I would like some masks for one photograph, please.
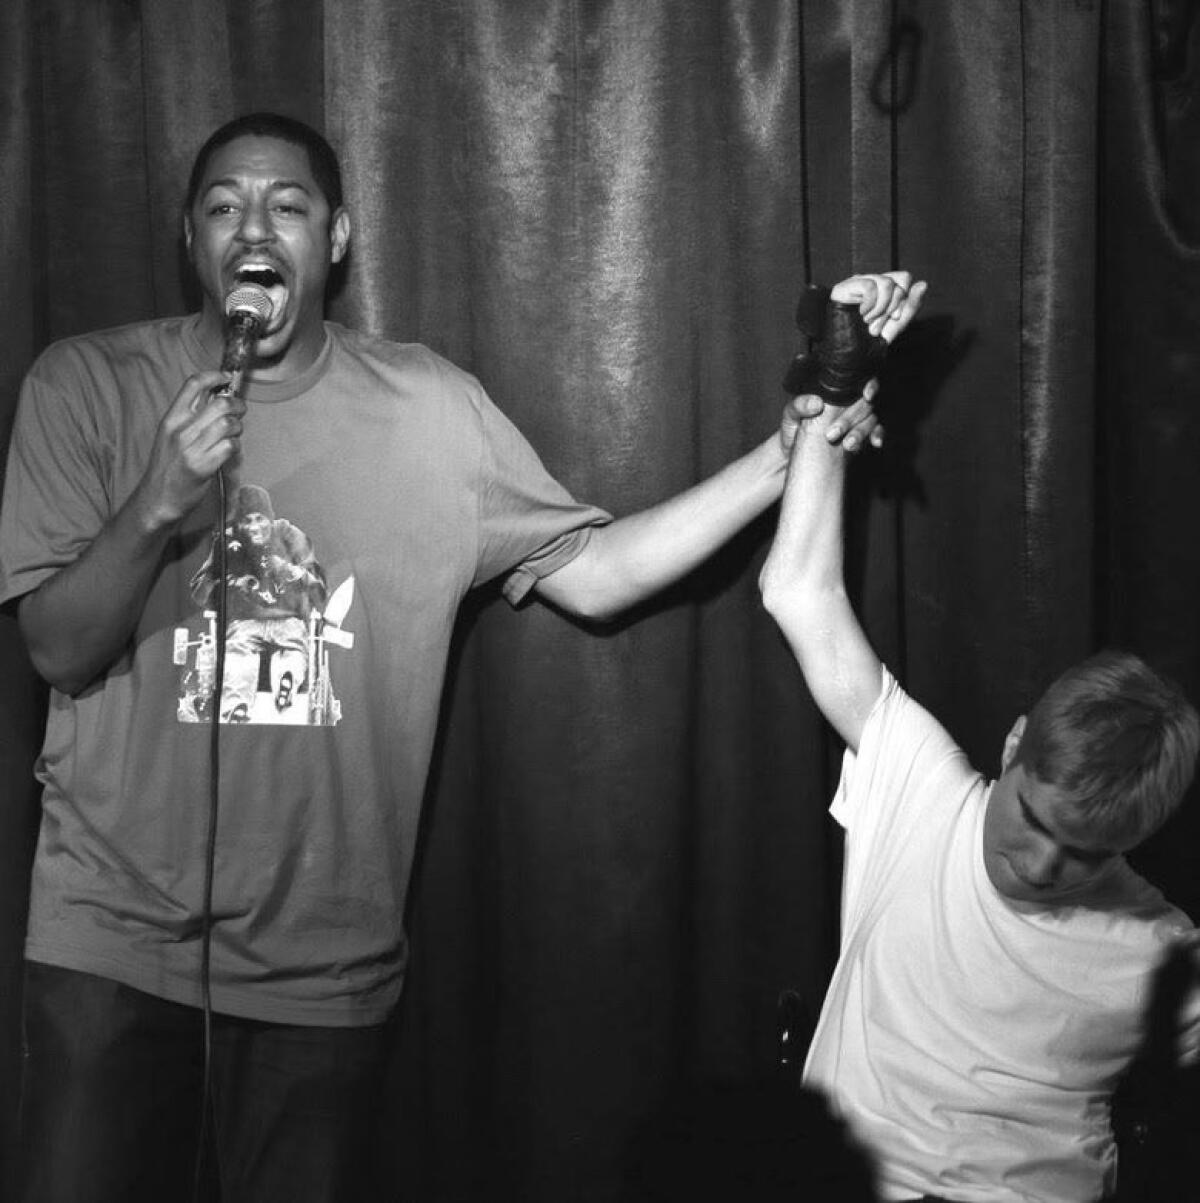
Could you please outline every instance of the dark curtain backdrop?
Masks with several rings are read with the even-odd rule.
[[[210,128],[241,110],[273,107],[322,127],[343,155],[356,241],[333,317],[400,340],[421,340],[475,372],[575,494],[623,514],[673,494],[767,436],[784,401],[777,381],[800,341],[791,314],[803,282],[901,264],[933,283],[926,315],[891,368],[888,448],[855,466],[852,573],[872,637],[908,687],[944,719],[983,769],[994,772],[1006,727],[1055,672],[1104,642],[1138,649],[1200,697],[1197,376],[1200,371],[1200,108],[1195,5],[1167,0],[607,0],[7,0],[0,8],[0,436],[7,436],[21,373],[47,341],[80,331],[177,312],[193,300],[180,267],[179,206],[190,159]],[[513,612],[486,588],[462,614],[410,913],[415,959],[396,1030],[382,1199],[623,1200],[629,1146],[678,1083],[770,1079],[777,1059],[776,995],[790,986],[816,1011],[836,941],[839,847],[826,812],[838,756],[757,596],[756,574],[773,528],[769,514],[696,575],[617,628],[588,632],[537,603]],[[23,903],[38,800],[30,777],[44,701],[7,615],[1,618],[0,1085],[7,1148],[14,1118]],[[1148,848],[1142,861],[1183,906],[1200,915],[1200,824],[1185,814]]]

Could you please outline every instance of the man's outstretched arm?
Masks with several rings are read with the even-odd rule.
[[[593,532],[586,548],[573,560],[537,583],[538,595],[570,613],[593,620],[607,620],[657,593],[700,565],[736,533],[780,498],[797,429],[814,421],[824,406],[818,397],[799,397],[789,401],[779,430],[755,449],[699,484],[655,506],[623,518]],[[881,281],[875,292],[860,288],[860,310],[873,333],[897,334],[917,307],[906,308],[907,274],[899,273],[892,277],[853,277],[836,287],[842,290],[856,280]],[[822,423],[822,436],[839,458],[875,435],[869,397]]]
[[[829,407],[818,417],[807,422],[797,431],[786,480],[777,533],[759,579],[764,605],[780,627],[796,657],[816,705],[850,748],[857,749],[865,721],[881,689],[881,665],[851,606],[845,588],[843,553],[845,458],[825,437],[825,428],[837,420],[837,409]],[[910,286],[896,277],[858,277],[840,284],[833,292],[833,301],[874,301],[881,292],[907,291],[882,332],[889,343],[915,315],[925,291],[924,282]]]

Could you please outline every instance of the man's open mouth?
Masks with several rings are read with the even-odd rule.
[[[235,279],[238,284],[252,284],[260,286],[266,290],[284,285],[282,275],[274,268],[266,265],[244,265],[235,271]]]
[[[282,274],[274,267],[268,264],[247,263],[237,268],[234,273],[234,283],[239,286],[251,285],[260,288],[267,293],[272,305],[271,316],[267,324],[270,328],[282,320],[288,297],[288,290]]]

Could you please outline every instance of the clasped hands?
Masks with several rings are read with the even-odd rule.
[[[910,272],[897,271],[885,273],[854,275],[840,282],[830,291],[830,302],[856,305],[869,333],[889,344],[907,327],[919,310],[927,288],[925,281],[913,282]],[[879,387],[877,379],[872,378],[865,385],[860,398],[845,408],[834,407],[814,394],[802,394],[792,398],[784,409],[780,430],[781,444],[785,455],[790,455],[800,423],[821,414],[827,407],[838,412],[825,433],[829,443],[840,443],[850,453],[868,444],[877,447],[883,444],[884,430],[875,411],[873,402]]]

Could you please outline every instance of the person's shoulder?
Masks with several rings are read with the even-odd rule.
[[[1192,921],[1184,911],[1170,902],[1161,889],[1142,876],[1125,858],[1121,856],[1107,876],[1090,909],[1095,914],[1104,916],[1107,926],[1119,929],[1131,942],[1157,948],[1170,944],[1194,929]]]
[[[351,328],[332,321],[326,321],[326,328],[337,346],[346,354],[367,365],[375,365],[385,370],[409,373],[457,382],[477,384],[472,375],[423,343],[397,341]]]
[[[182,350],[184,325],[190,318],[181,315],[121,324],[61,337],[48,344],[35,359],[32,372],[47,372],[83,362],[107,361],[115,363],[136,355],[173,353]]]
[[[921,825],[918,829],[931,838],[944,838],[948,823],[969,812],[972,800],[984,797],[985,779],[970,763],[965,752],[931,712],[913,698],[885,664],[880,667],[880,691],[864,723],[856,753],[848,757],[831,814],[848,829],[862,821],[856,815],[877,815],[876,825]],[[869,824],[860,830],[874,830]]]
[[[937,760],[951,761],[974,776],[980,776],[969,764],[965,753],[951,733],[933,713],[913,697],[893,674],[886,665],[881,665],[881,690],[868,718],[868,723],[874,727],[878,736],[892,745],[900,744],[913,749],[935,754]]]
[[[400,342],[355,330],[327,321],[327,329],[334,342],[342,369],[359,375],[365,391],[385,394],[395,399],[402,398],[427,413],[438,413],[440,421],[451,420],[454,415],[470,424],[478,423],[494,408],[482,385],[474,375],[424,344]]]

